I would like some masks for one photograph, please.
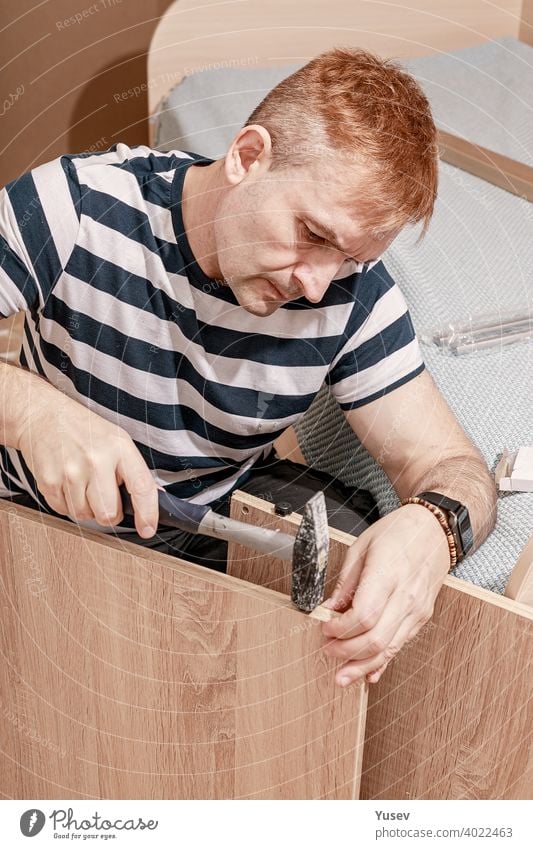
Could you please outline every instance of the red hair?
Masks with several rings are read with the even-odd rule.
[[[437,135],[428,100],[414,78],[395,63],[359,49],[337,48],[320,55],[277,85],[256,108],[244,125],[261,124],[272,137],[272,169],[306,165],[314,157],[328,155],[338,158],[340,154],[369,176],[372,189],[366,203],[370,226],[390,230],[423,220],[426,230],[432,215],[438,182],[438,156]]]

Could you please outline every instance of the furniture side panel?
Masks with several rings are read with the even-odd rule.
[[[359,716],[364,707],[366,692],[339,693],[334,685],[334,666],[319,654],[320,623],[292,608],[286,596],[104,536],[80,533],[65,523],[1,502],[0,533],[2,610],[0,644],[4,660],[0,677],[2,767],[0,771],[0,794],[15,798],[352,798],[356,784],[354,764],[363,743]],[[344,746],[343,757],[338,757],[338,745]]]

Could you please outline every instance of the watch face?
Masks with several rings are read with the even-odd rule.
[[[460,533],[463,551],[463,555],[465,555],[473,548],[473,533],[467,509],[463,507],[461,512],[462,514],[458,521],[459,531]]]
[[[461,505],[458,512],[446,511],[450,528],[451,529],[456,543],[458,559],[462,559],[469,551],[472,547],[473,543],[473,536],[467,510]]]

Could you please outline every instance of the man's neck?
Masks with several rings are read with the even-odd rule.
[[[214,224],[215,212],[222,189],[222,176],[223,160],[214,161],[211,165],[197,166],[190,166],[187,170],[184,181],[182,199],[182,213],[185,231],[190,247],[195,258],[202,271],[209,277],[213,279],[221,279],[221,274],[216,253],[214,230]]]

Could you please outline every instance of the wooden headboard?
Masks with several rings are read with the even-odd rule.
[[[458,49],[504,36],[513,36],[533,44],[533,0],[408,0],[352,0],[236,0],[176,0],[162,17],[152,39],[148,57],[148,90],[149,114],[153,116],[161,99],[185,76],[206,68],[272,66],[303,62],[333,46],[357,45],[389,57],[408,57]]]

